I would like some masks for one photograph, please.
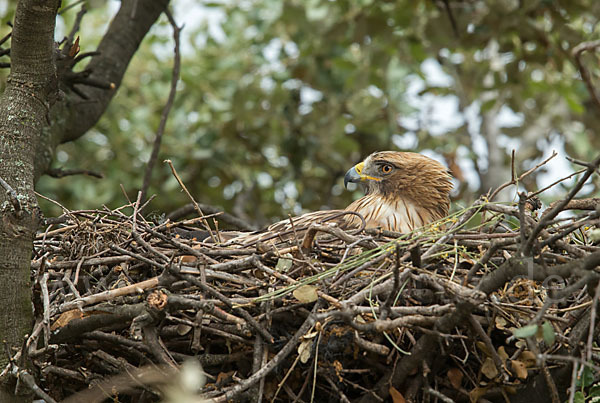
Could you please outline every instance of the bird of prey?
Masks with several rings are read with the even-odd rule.
[[[395,232],[406,233],[447,216],[450,205],[449,193],[452,188],[451,176],[442,164],[421,154],[410,152],[383,151],[371,154],[363,161],[348,170],[344,178],[345,187],[349,183],[361,183],[366,191],[364,196],[355,201],[343,210],[328,210],[311,212],[272,224],[266,230],[239,234],[226,243],[247,246],[263,241],[284,241],[296,236],[300,236],[313,224],[335,223],[342,229],[346,230],[368,228],[378,228]]]

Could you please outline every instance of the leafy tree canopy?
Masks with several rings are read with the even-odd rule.
[[[189,189],[198,201],[223,207],[260,224],[308,209],[346,206],[354,195],[343,190],[341,178],[350,164],[377,149],[426,150],[447,162],[458,178],[458,197],[469,199],[510,178],[510,151],[515,147],[518,171],[532,167],[552,144],[575,158],[590,160],[600,145],[598,108],[581,78],[572,51],[581,42],[599,39],[600,2],[589,0],[549,1],[396,1],[257,0],[240,2],[174,2],[176,20],[181,23],[188,14],[200,16],[185,25],[181,79],[159,159],[171,158]],[[53,166],[103,171],[105,179],[78,176],[59,179],[45,177],[37,184],[38,191],[74,208],[96,208],[101,202],[114,207],[123,203],[120,182],[133,198],[140,184],[169,87],[172,64],[172,40],[168,23],[163,17],[148,35],[130,66],[117,96],[97,126],[81,139],[60,146]],[[157,164],[149,192],[161,195],[150,205],[154,211],[170,211],[187,202],[166,165]],[[82,52],[94,50],[114,9],[110,3],[90,2],[80,31]],[[599,58],[588,51],[581,58],[594,83]],[[68,31],[79,7],[73,7],[60,14],[59,26]],[[12,19],[12,3],[5,7],[2,22]],[[531,190],[538,185],[535,177],[522,185]],[[54,205],[42,204],[48,214],[59,213]],[[218,17],[217,25],[203,15]]]

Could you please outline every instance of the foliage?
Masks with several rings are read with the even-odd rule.
[[[204,3],[200,10],[222,13],[221,34],[215,34],[214,26],[201,19],[195,24],[186,22],[182,77],[159,159],[171,158],[197,200],[219,206],[262,224],[306,209],[333,208],[348,205],[354,194],[344,191],[340,179],[349,166],[376,149],[428,150],[446,161],[460,181],[457,197],[468,199],[510,178],[510,149],[516,148],[517,170],[525,170],[537,163],[549,145],[564,145],[564,152],[576,158],[589,160],[600,145],[598,112],[579,76],[570,51],[582,41],[598,39],[599,3],[591,0],[519,2],[515,0],[427,2],[258,0],[241,2]],[[115,207],[124,201],[118,183],[122,183],[132,199],[140,185],[168,88],[172,65],[172,39],[165,18],[152,31],[132,63],[117,97],[99,124],[84,138],[60,148],[56,165],[102,171],[107,176],[102,181],[87,177],[43,178],[37,190],[73,208],[95,207],[101,202]],[[167,194],[149,207],[156,211],[170,211],[187,201],[166,166],[157,164],[150,193]],[[81,35],[82,51],[94,50],[109,12],[103,4],[90,3],[93,12],[84,19]],[[599,59],[587,52],[583,60],[595,79]],[[182,21],[190,4],[175,2],[176,17]],[[78,8],[74,7],[64,13],[67,28]],[[537,185],[534,174],[523,186],[531,190]],[[43,205],[50,213],[55,206]]]

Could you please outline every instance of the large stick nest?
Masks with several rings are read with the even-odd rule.
[[[8,368],[9,372],[27,359],[33,366],[33,376],[21,379],[47,400],[101,401],[107,397],[117,401],[200,401],[198,396],[216,401],[387,401],[522,401],[565,401],[573,387],[584,392],[599,377],[598,327],[593,296],[598,292],[600,249],[593,241],[600,214],[598,199],[571,200],[599,164],[589,164],[575,190],[541,214],[533,196],[522,194],[515,204],[490,203],[485,197],[440,222],[406,235],[374,230],[351,234],[326,224],[312,226],[303,236],[284,245],[260,244],[244,248],[182,238],[177,228],[200,220],[156,223],[143,218],[139,201],[115,210],[70,211],[38,233],[34,243],[33,267],[35,322],[33,331]],[[579,209],[557,219],[558,213],[573,208]]]

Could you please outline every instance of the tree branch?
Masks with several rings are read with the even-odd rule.
[[[141,190],[141,201],[144,202],[146,200],[147,192],[150,183],[152,171],[155,165],[169,114],[174,102],[177,84],[179,80],[181,60],[180,49],[180,36],[181,28],[176,23],[170,11],[166,9],[165,13],[173,29],[174,47],[174,62],[171,81],[171,85],[167,101],[163,109],[158,129],[156,135],[151,155],[146,167],[143,183]]]
[[[168,5],[168,0],[145,1],[123,0],[120,9],[114,18],[97,49],[99,53],[92,58],[86,69],[91,71],[88,81],[95,83],[109,83],[113,89],[106,89],[95,86],[83,86],[77,90],[88,100],[70,94],[51,111],[50,118],[52,123],[50,131],[41,138],[36,153],[38,157],[35,162],[35,175],[36,181],[50,165],[56,148],[59,144],[75,140],[87,132],[99,120],[118,89],[129,64],[143,39],[148,31]]]
[[[597,92],[592,82],[591,76],[588,71],[583,64],[581,58],[583,53],[587,51],[595,51],[600,45],[600,40],[595,40],[597,41],[583,42],[578,45],[572,50],[572,54],[575,59],[576,65],[580,72],[581,76],[596,107],[600,108],[600,97]]]

